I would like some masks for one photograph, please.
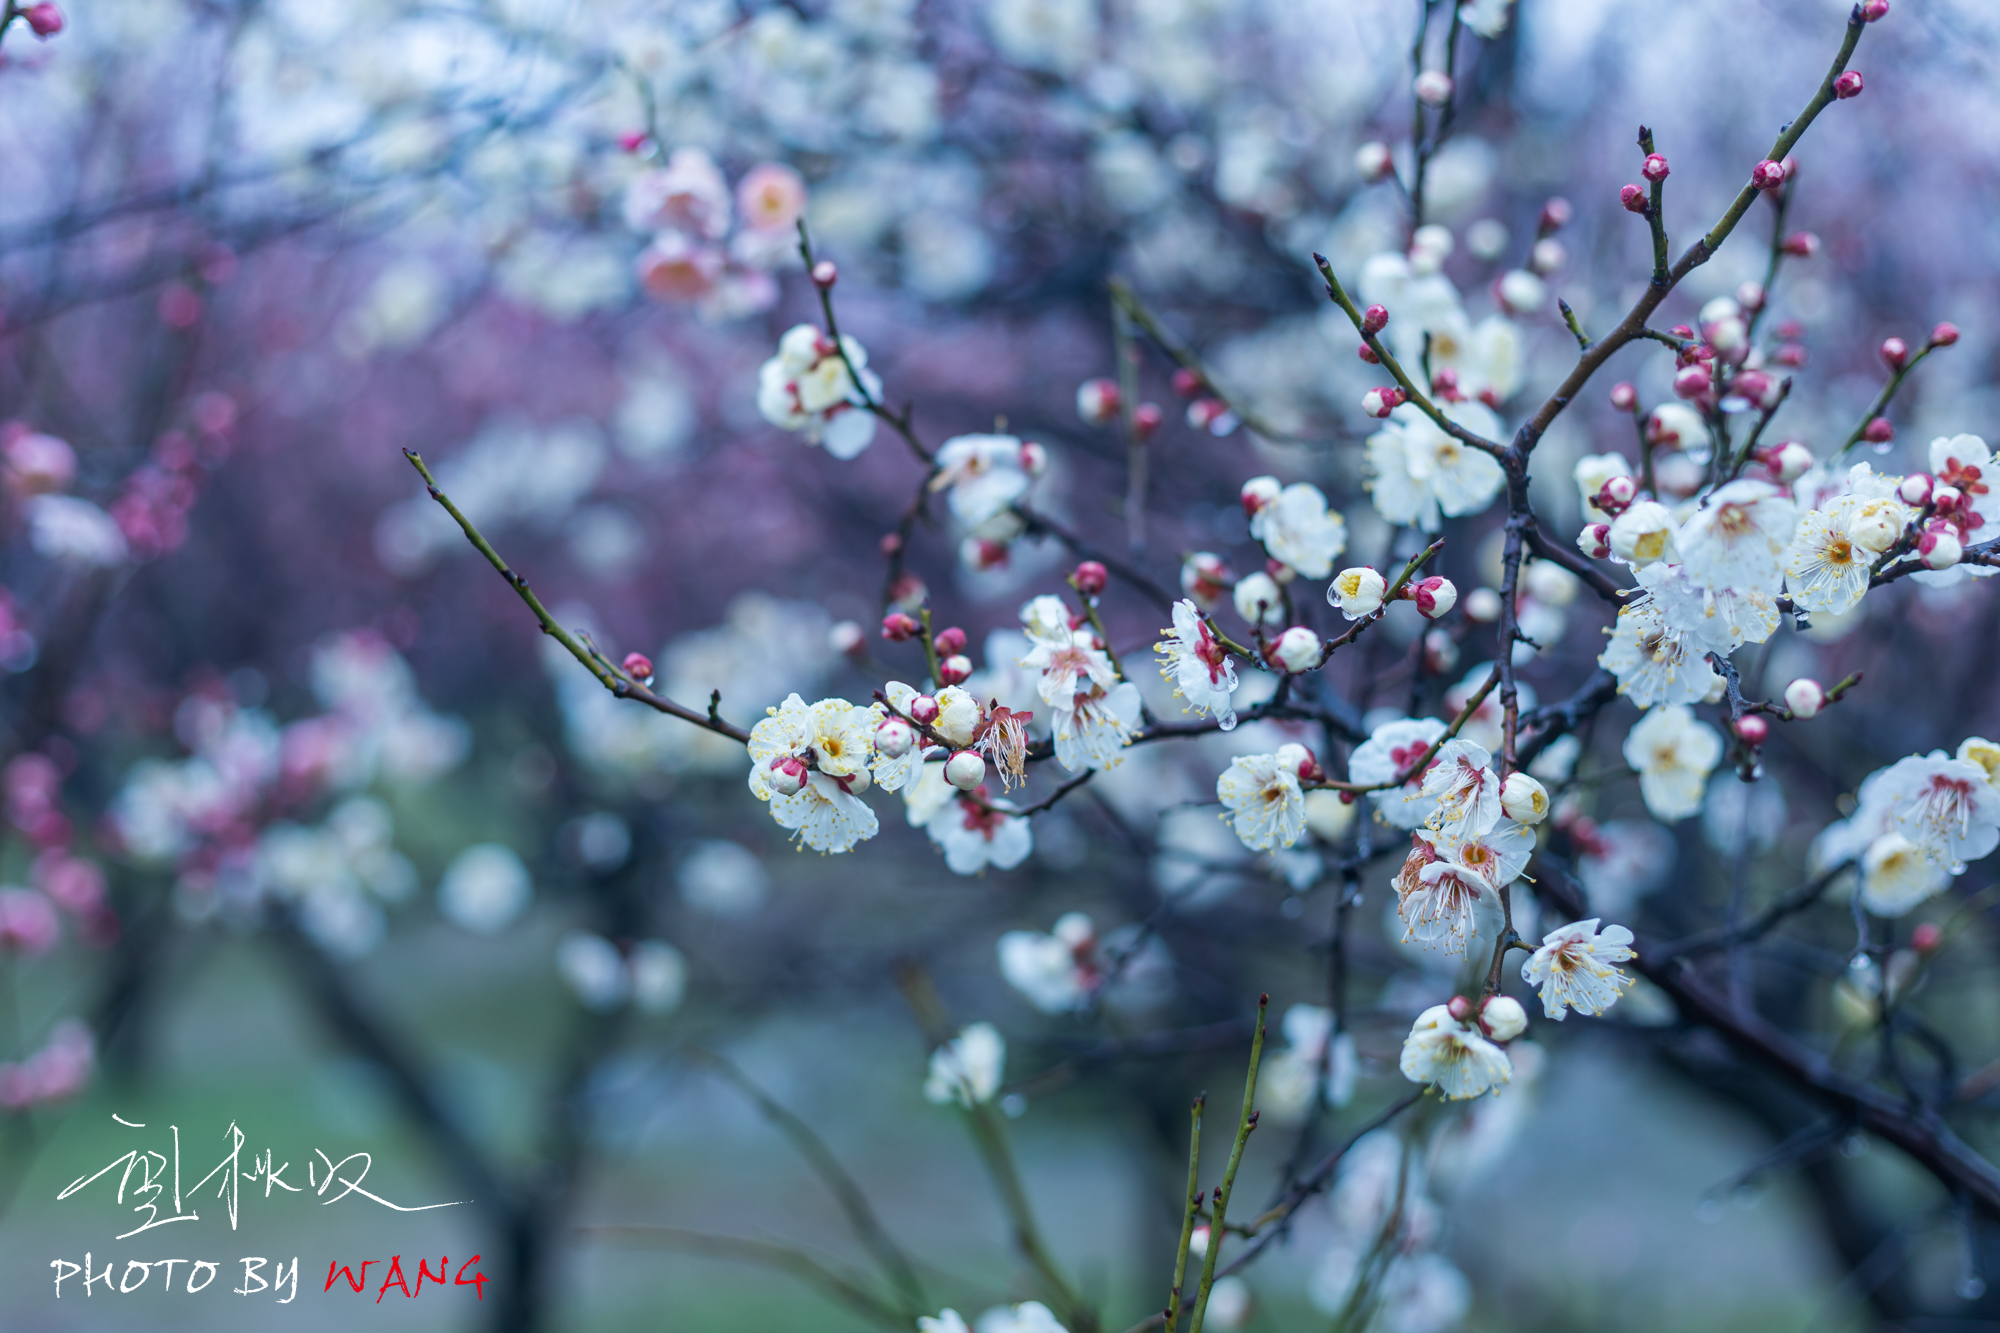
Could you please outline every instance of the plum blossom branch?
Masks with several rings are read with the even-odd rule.
[[[1188,1329],[1190,1333],[1201,1333],[1216,1276],[1215,1270],[1226,1232],[1227,1211],[1245,1146],[1259,1119],[1254,1103],[1265,1033],[1265,1019],[1271,997],[1266,993],[1260,997],[1238,1127],[1221,1185],[1213,1193],[1211,1242],[1205,1250],[1201,1277]]]
[[[1719,927],[1697,933],[1657,951],[1663,962],[1698,956],[1757,940],[1786,919],[1818,903],[1842,874],[1853,867],[1852,860],[1843,860],[1823,870],[1803,884],[1778,899],[1757,915],[1734,926]]]
[[[422,477],[430,496],[456,521],[468,539],[534,613],[544,633],[555,639],[614,695],[637,700],[662,713],[673,716],[743,744],[749,740],[749,733],[709,713],[698,712],[654,692],[651,688],[609,665],[555,619],[531,589],[526,579],[512,569],[476,527],[440,489],[420,454],[406,448],[403,452]]]
[[[917,437],[911,424],[912,406],[907,404],[901,413],[892,412],[869,388],[851,359],[839,332],[832,297],[833,279],[827,275],[823,281],[815,259],[806,222],[802,216],[797,223],[800,253],[818,296],[829,339],[866,410],[892,427],[916,456],[928,466],[935,466],[935,455]]]
[[[1498,672],[1490,674],[1468,700],[1444,732],[1401,772],[1390,779],[1374,784],[1357,784],[1349,782],[1326,781],[1302,785],[1315,789],[1326,789],[1356,794],[1382,790],[1391,790],[1404,785],[1425,771],[1443,745],[1454,739],[1501,680]]]

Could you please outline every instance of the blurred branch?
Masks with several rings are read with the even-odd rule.
[[[1212,1220],[1209,1243],[1205,1249],[1201,1276],[1188,1333],[1201,1333],[1208,1304],[1216,1278],[1216,1265],[1227,1236],[1227,1211],[1245,1147],[1258,1122],[1259,1114],[1254,1108],[1260,1062],[1266,1033],[1265,1024],[1270,998],[1267,992],[1259,1000],[1238,1127],[1221,1185],[1213,1193]]]

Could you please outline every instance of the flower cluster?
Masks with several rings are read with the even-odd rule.
[[[661,301],[693,305],[710,318],[732,318],[767,310],[778,301],[778,288],[770,270],[797,260],[795,225],[806,207],[806,185],[795,169],[774,162],[752,167],[739,181],[733,203],[723,172],[700,147],[675,148],[663,165],[641,172],[626,188],[622,208],[626,226],[651,238],[634,265],[638,281],[647,294]],[[742,223],[731,239],[732,217]],[[636,146],[651,151],[647,141]]]

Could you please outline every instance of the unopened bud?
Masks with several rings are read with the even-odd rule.
[[[1365,335],[1375,335],[1387,326],[1390,317],[1385,305],[1373,304],[1364,309],[1361,330]]]
[[[1610,525],[1603,523],[1592,523],[1582,528],[1577,539],[1577,545],[1584,555],[1593,559],[1606,559],[1612,554],[1609,542]]]
[[[1651,564],[1663,558],[1672,535],[1674,524],[1671,512],[1660,502],[1647,500],[1635,503],[1610,525],[1608,541],[1612,554],[1638,568]]]
[[[1620,475],[1609,478],[1591,501],[1599,510],[1615,518],[1633,503],[1638,493],[1638,483],[1633,477]]]
[[[964,652],[969,638],[963,629],[955,626],[937,632],[933,639],[933,646],[940,656],[948,656]]]
[[[820,260],[813,265],[810,274],[811,281],[822,291],[831,289],[838,281],[838,268],[832,260]]]
[[[1786,170],[1783,163],[1767,159],[1757,163],[1751,174],[1751,183],[1755,188],[1768,191],[1776,189],[1783,185],[1786,178]]]
[[[1780,247],[1783,253],[1791,257],[1810,258],[1815,257],[1820,248],[1820,240],[1816,234],[1810,231],[1797,231],[1785,237]]]
[[[1381,573],[1369,567],[1353,567],[1342,571],[1327,588],[1327,599],[1330,605],[1337,606],[1349,620],[1358,620],[1381,609],[1388,582]]]
[[[1631,412],[1637,409],[1638,395],[1635,386],[1628,382],[1621,382],[1614,385],[1610,392],[1610,402],[1615,409],[1622,412]]]
[[[1365,342],[1358,346],[1357,356],[1362,362],[1372,365],[1380,364],[1380,356]]]
[[[1270,658],[1292,674],[1304,673],[1319,666],[1322,658],[1321,640],[1315,632],[1305,626],[1294,626],[1285,630],[1279,637],[1269,653]]]
[[[1424,670],[1434,676],[1448,674],[1456,668],[1460,655],[1460,650],[1452,635],[1444,628],[1433,628],[1426,632],[1422,643]]]
[[[1633,214],[1644,215],[1650,211],[1650,204],[1646,190],[1638,184],[1627,184],[1621,188],[1619,195],[1621,206]]]
[[[1253,517],[1271,504],[1275,502],[1282,490],[1282,486],[1276,477],[1266,475],[1248,479],[1239,490],[1239,498],[1246,516]]]
[[[961,750],[952,754],[945,763],[944,775],[950,784],[962,791],[971,791],[983,782],[985,775],[985,761],[979,754],[968,750]]]
[[[646,655],[636,652],[631,652],[623,659],[622,666],[627,675],[641,684],[650,686],[655,674],[654,664]]]
[[[1955,508],[1962,498],[1963,492],[1958,488],[1950,485],[1933,483],[1931,494],[1931,502],[1940,512],[1948,512]]]
[[[1768,466],[1775,479],[1782,484],[1788,484],[1809,471],[1815,462],[1813,454],[1804,444],[1794,441],[1781,443],[1771,454]]]
[[[1164,419],[1163,410],[1155,404],[1149,402],[1140,404],[1133,413],[1133,427],[1135,432],[1142,441],[1147,440],[1157,433]]]
[[[1767,299],[1767,292],[1762,284],[1753,280],[1746,280],[1736,289],[1735,298],[1739,306],[1746,311],[1753,313],[1762,309]]]
[[[1808,360],[1807,352],[1803,345],[1796,343],[1786,343],[1779,346],[1771,358],[1775,364],[1791,368],[1803,367]]]
[[[30,5],[19,11],[35,35],[44,40],[60,32],[65,26],[65,18],[56,4],[45,1]]]
[[[939,663],[938,674],[943,683],[947,685],[961,684],[973,674],[973,665],[968,657],[961,654],[944,657]]]
[[[1937,570],[1949,568],[1959,563],[1963,556],[1963,545],[1956,528],[1949,523],[1938,523],[1926,528],[1919,540],[1917,549],[1922,562],[1928,569]]]
[[[1372,389],[1363,396],[1362,404],[1365,414],[1375,418],[1386,418],[1406,400],[1407,395],[1399,385]]]
[[[1019,457],[1021,469],[1031,477],[1039,477],[1047,471],[1048,461],[1048,454],[1045,446],[1035,441],[1025,441],[1020,447]]]
[[[1463,995],[1454,995],[1448,1003],[1447,1008],[1452,1018],[1461,1023],[1469,1022],[1477,1011],[1475,1003],[1471,998]]]
[[[1824,706],[1826,701],[1824,690],[1816,680],[1802,677],[1794,680],[1786,687],[1783,697],[1787,707],[1795,717],[1801,720],[1813,718]]]
[[[1911,935],[1911,946],[1918,954],[1928,954],[1936,951],[1943,943],[1943,931],[1936,923],[1924,922],[1914,928]]]
[[[1864,89],[1863,76],[1857,71],[1849,70],[1842,73],[1834,82],[1836,97],[1843,100],[1858,96]]]
[[[941,712],[940,706],[934,696],[924,695],[917,695],[910,701],[907,711],[910,717],[920,724],[928,726],[936,722]]]
[[[1736,733],[1745,744],[1753,748],[1761,746],[1768,739],[1770,728],[1768,721],[1762,716],[1757,714],[1748,714],[1736,721],[1734,725]]]
[[[1902,478],[1898,486],[1898,497],[1904,504],[1921,509],[1931,504],[1934,481],[1928,474],[1919,472],[1908,475]]]
[[[884,719],[877,727],[874,738],[876,751],[885,757],[892,759],[899,758],[908,753],[917,741],[917,732],[908,722],[900,718],[892,716]]]
[[[1184,398],[1192,398],[1202,393],[1206,387],[1203,379],[1199,372],[1187,367],[1179,367],[1174,373],[1172,382],[1175,393]]]
[[[1274,557],[1267,557],[1265,564],[1265,573],[1279,585],[1287,585],[1297,579],[1297,570],[1289,564]]]
[[[1528,773],[1517,771],[1507,778],[1501,789],[1502,808],[1508,817],[1522,824],[1533,825],[1546,818],[1550,809],[1550,801],[1545,787]]]
[[[1078,591],[1086,596],[1095,596],[1102,592],[1108,584],[1108,571],[1102,563],[1095,561],[1084,561],[1077,566],[1072,576],[1074,584]]]
[[[1664,180],[1670,175],[1670,166],[1664,155],[1657,153],[1652,153],[1645,158],[1642,168],[1642,175],[1650,182],[1659,182]]]
[[[768,784],[777,794],[785,796],[795,795],[804,788],[808,780],[808,770],[806,764],[798,756],[782,755],[770,762]]]
[[[1565,198],[1553,197],[1545,202],[1539,218],[1539,230],[1545,234],[1552,233],[1568,225],[1573,217],[1573,208]]]
[[[1560,240],[1550,237],[1536,241],[1530,251],[1529,269],[1536,274],[1549,274],[1565,266],[1569,257],[1568,249]]]
[[[1448,613],[1457,603],[1457,590],[1451,581],[1441,576],[1430,576],[1413,585],[1410,594],[1420,613],[1428,619],[1439,619]]]
[[[1935,347],[1947,347],[1955,344],[1960,339],[1960,330],[1951,322],[1939,322],[1931,331],[1928,341],[1929,345]]]
[[[1393,172],[1393,153],[1388,145],[1379,141],[1370,141],[1361,145],[1356,154],[1355,162],[1357,170],[1366,181],[1375,182],[1385,179]]]
[[[1869,421],[1863,429],[1862,438],[1871,444],[1886,445],[1895,439],[1895,428],[1887,418],[1878,416]]]
[[[1480,1013],[1480,1025],[1488,1037],[1495,1041],[1505,1043],[1519,1037],[1526,1029],[1528,1022],[1526,1011],[1518,1001],[1503,995],[1497,995],[1488,999]]]
[[[884,639],[894,642],[904,642],[914,637],[920,628],[917,620],[903,612],[895,612],[884,617],[881,629],[881,635]]]
[[[1767,373],[1756,370],[1748,370],[1736,375],[1730,386],[1731,392],[1757,408],[1770,409],[1777,405],[1782,388],[1779,381]]]
[[[1884,363],[1893,369],[1899,370],[1905,367],[1909,358],[1909,350],[1904,340],[1895,336],[1884,340],[1879,349],[1879,354]]]
[[[1862,19],[1866,22],[1873,23],[1886,16],[1890,9],[1889,0],[1866,0],[1859,7]]]
[[[1108,378],[1098,378],[1084,382],[1077,391],[1077,409],[1080,417],[1091,425],[1106,425],[1117,416],[1121,405],[1121,392],[1116,382]]]
[[[1863,509],[1847,526],[1846,535],[1853,544],[1877,555],[1889,549],[1900,535],[1900,528],[1891,515],[1879,508]]]
[[[1673,390],[1677,397],[1688,400],[1696,399],[1709,392],[1713,386],[1713,377],[1707,363],[1698,362],[1681,368],[1674,377]]]
[[[1450,75],[1438,70],[1426,70],[1416,76],[1413,82],[1413,91],[1418,100],[1432,107],[1442,107],[1450,100],[1455,85]]]

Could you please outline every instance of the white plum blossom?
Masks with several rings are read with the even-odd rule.
[[[1764,643],[1779,626],[1780,618],[1774,596],[1761,590],[1715,589],[1701,587],[1688,578],[1683,566],[1658,562],[1637,571],[1637,579],[1659,611],[1666,627],[1700,656],[1712,651],[1726,657],[1744,643]]]
[[[1776,593],[1779,589],[1798,516],[1795,501],[1772,483],[1746,478],[1732,481],[1714,490],[1681,525],[1673,540],[1688,579],[1700,588]]]
[[[1017,437],[997,434],[973,434],[953,437],[939,446],[935,459],[936,472],[929,485],[932,491],[949,490],[948,503],[954,517],[967,528],[978,529],[1007,513],[1031,486],[1040,446],[1026,445]]]
[[[1614,558],[1638,568],[1663,560],[1675,560],[1674,534],[1675,526],[1672,512],[1655,500],[1640,500],[1623,511],[1611,524],[1607,540]]]
[[[1461,952],[1475,932],[1475,911],[1480,900],[1497,903],[1498,890],[1519,878],[1534,850],[1534,831],[1511,820],[1503,820],[1484,833],[1459,837],[1449,832],[1417,831],[1412,838],[1412,848],[1397,876],[1398,911],[1406,926],[1405,939],[1452,953]]]
[[[1071,772],[1114,768],[1123,761],[1125,749],[1141,729],[1143,702],[1135,685],[1123,681],[1107,690],[1100,686],[1074,696],[1074,707],[1053,709],[1052,737],[1058,761]]]
[[[1006,803],[990,798],[982,784],[969,793],[955,793],[932,813],[924,825],[927,835],[943,851],[948,869],[959,875],[976,875],[990,867],[1006,871],[1022,863],[1033,849],[1030,821],[1012,813]]]
[[[1247,576],[1238,581],[1233,591],[1233,603],[1240,617],[1253,626],[1275,627],[1284,624],[1286,617],[1285,599],[1279,585],[1268,573],[1260,571]]]
[[[82,498],[55,494],[42,494],[31,497],[25,505],[30,544],[38,556],[106,569],[124,563],[129,553],[128,543],[117,522],[101,508]]]
[[[1192,600],[1184,599],[1173,606],[1173,626],[1162,631],[1167,637],[1154,645],[1163,677],[1173,684],[1175,697],[1185,700],[1187,711],[1214,716],[1224,731],[1233,730],[1237,719],[1231,700],[1238,683],[1233,662]]]
[[[1249,521],[1250,536],[1263,544],[1269,555],[1312,579],[1326,578],[1332,571],[1332,563],[1346,548],[1345,520],[1339,512],[1329,510],[1325,495],[1313,484],[1302,482],[1285,487],[1255,511]]]
[[[778,354],[764,363],[759,374],[758,406],[765,419],[782,428],[800,432],[808,444],[822,444],[830,455],[844,460],[854,458],[872,442],[876,422],[866,403],[881,392],[880,380],[866,369],[866,350],[851,336],[843,335],[838,346],[815,326],[803,324],[792,327],[780,340]],[[849,363],[862,380],[858,385],[848,369]]]
[[[1351,1033],[1334,1034],[1334,1012],[1325,1006],[1294,1003],[1286,1011],[1281,1024],[1287,1047],[1266,1057],[1260,1069],[1257,1102],[1279,1122],[1296,1123],[1308,1113],[1318,1094],[1330,1108],[1344,1107],[1353,1098],[1358,1074],[1358,1057]]]
[[[1868,911],[1885,918],[1900,917],[1949,886],[1952,877],[1946,866],[1900,832],[1888,831],[1870,842],[1861,860],[1861,900]]]
[[[1029,1301],[1012,1306],[1001,1306],[990,1309],[980,1316],[976,1324],[976,1333],[1068,1333],[1052,1313],[1042,1302]],[[1211,1289],[1211,1305],[1214,1299]]]
[[[919,1333],[972,1333],[963,1317],[954,1309],[946,1308],[936,1316],[919,1316],[916,1322]]]
[[[1017,662],[1022,668],[1041,673],[1037,688],[1043,701],[1055,708],[1070,708],[1078,694],[1106,690],[1118,683],[1117,673],[1093,629],[1086,624],[1073,630],[1064,625],[1057,630],[1039,622],[1027,626],[1033,648]]]
[[[1457,737],[1441,746],[1423,776],[1418,794],[1436,803],[1436,809],[1425,819],[1428,827],[1448,829],[1452,836],[1476,836],[1491,830],[1501,817],[1501,783],[1491,766],[1491,754],[1485,748]]]
[[[754,726],[747,746],[752,763],[747,782],[753,794],[770,805],[773,819],[782,827],[795,831],[803,845],[822,852],[845,852],[880,829],[874,813],[858,796],[871,782],[866,765],[871,755],[875,713],[834,699],[810,707],[795,693]],[[853,770],[842,775],[816,770],[805,772],[803,783],[788,792],[778,780],[788,767],[795,775],[808,753],[817,755],[822,745],[836,751],[834,763]],[[858,736],[859,754],[849,749]]]
[[[999,966],[1004,979],[1044,1013],[1060,1013],[1085,1009],[1104,976],[1095,961],[1097,939],[1090,916],[1072,911],[1057,920],[1050,934],[1019,929],[1002,934],[997,946]]]
[[[1632,932],[1616,924],[1600,930],[1598,917],[1562,926],[1544,936],[1542,944],[1522,966],[1521,976],[1527,984],[1538,987],[1547,1017],[1561,1021],[1570,1009],[1592,1016],[1604,1013],[1632,983],[1632,978],[1612,965],[1635,958]]]
[[[1954,875],[1962,872],[1966,864],[1990,854],[2000,842],[2000,798],[1981,763],[1935,751],[1926,756],[1908,756],[1864,782],[1863,804],[1872,796],[1888,808],[1890,826],[1929,855],[1946,863]]]
[[[1962,434],[1933,440],[1929,453],[1931,469],[1937,485],[1955,488],[1961,495],[1945,516],[1963,547],[2000,536],[2000,473],[2000,467],[1984,441],[1976,435]],[[1985,578],[2000,573],[1999,567],[1960,563],[1944,568],[1922,570],[1911,577],[1931,586],[1948,586],[1969,578]]]
[[[704,150],[693,147],[675,148],[665,166],[640,174],[628,188],[622,206],[624,221],[634,231],[674,230],[696,239],[718,240],[728,232],[731,218],[731,194],[721,170]]]
[[[1723,756],[1723,740],[1718,730],[1698,720],[1684,704],[1653,707],[1632,729],[1623,744],[1623,755],[1639,775],[1642,796],[1650,812],[1657,818],[1672,821],[1687,817],[1699,811],[1708,776]]]
[[[1355,748],[1349,760],[1349,780],[1357,785],[1370,786],[1390,782],[1413,766],[1448,729],[1445,723],[1436,719],[1405,719],[1378,726],[1367,741]],[[1436,799],[1422,795],[1423,774],[1419,772],[1402,786],[1368,793],[1382,819],[1400,829],[1414,829],[1424,825],[1437,809]]]
[[[1228,812],[1225,816],[1243,843],[1253,850],[1270,851],[1294,845],[1305,833],[1304,802],[1299,770],[1312,762],[1309,752],[1301,745],[1285,744],[1274,754],[1237,756],[1217,781],[1217,796]]]
[[[1607,481],[1615,477],[1630,477],[1634,475],[1631,464],[1620,454],[1606,453],[1581,457],[1573,468],[1573,475],[1579,490],[1581,506],[1587,522],[1610,524],[1614,516],[1596,507],[1594,500]]]
[[[1705,658],[1711,647],[1670,625],[1659,600],[1649,597],[1621,607],[1606,650],[1598,657],[1598,664],[1619,679],[1618,692],[1642,708],[1662,704],[1689,704],[1703,701],[1719,678]]]
[[[1381,609],[1389,583],[1382,574],[1371,567],[1362,566],[1345,569],[1329,586],[1327,597],[1329,604],[1337,606],[1349,621],[1358,620]]]
[[[1005,1064],[1005,1039],[991,1023],[979,1022],[968,1026],[933,1051],[924,1088],[925,1098],[935,1104],[957,1104],[966,1108],[991,1101],[999,1089]]]
[[[1852,609],[1867,591],[1873,567],[1882,551],[1855,538],[1884,529],[1900,534],[1917,512],[1897,499],[1898,478],[1876,475],[1869,464],[1863,463],[1851,467],[1840,482],[1824,487],[1809,487],[1805,477],[1793,488],[1802,496],[1812,492],[1822,497],[1816,507],[1801,512],[1786,555],[1787,594],[1801,610],[1838,616]]]
[[[1396,408],[1386,425],[1369,439],[1366,451],[1371,475],[1366,483],[1378,512],[1391,523],[1436,533],[1443,517],[1458,517],[1479,512],[1490,505],[1504,485],[1505,475],[1493,457],[1454,438],[1411,404]],[[1498,419],[1482,405],[1468,401],[1444,409],[1453,421],[1482,438],[1493,439],[1500,434]]]
[[[1453,1019],[1448,1005],[1437,1005],[1418,1016],[1404,1045],[1398,1066],[1408,1080],[1433,1086],[1446,1098],[1456,1100],[1480,1096],[1511,1080],[1513,1068],[1505,1051],[1482,1034],[1476,1024]]]

